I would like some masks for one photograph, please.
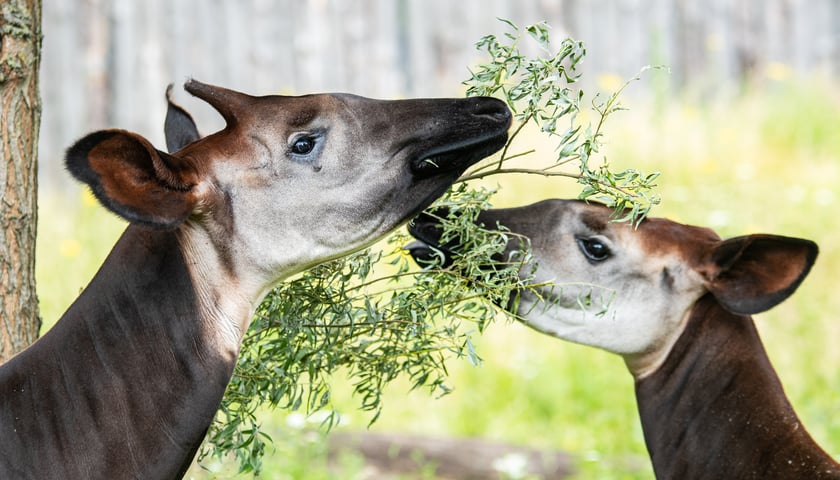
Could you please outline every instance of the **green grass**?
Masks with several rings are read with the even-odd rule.
[[[636,167],[646,171],[662,171],[660,190],[664,203],[652,213],[688,223],[713,227],[723,236],[762,232],[812,238],[822,247],[815,269],[792,299],[756,319],[770,356],[793,403],[810,432],[831,454],[840,455],[840,350],[834,346],[840,336],[840,296],[836,295],[840,265],[840,223],[838,219],[840,170],[840,98],[827,86],[816,84],[779,86],[776,90],[731,101],[702,105],[680,102],[655,110],[642,101],[624,102],[632,110],[615,115],[607,125],[605,154],[616,167]],[[643,479],[652,477],[636,412],[631,378],[618,356],[542,336],[519,325],[501,323],[493,326],[476,343],[485,364],[475,368],[465,361],[450,361],[452,394],[437,400],[422,392],[408,392],[408,384],[398,382],[389,387],[382,416],[372,428],[377,431],[408,431],[433,435],[476,436],[569,451],[578,459],[581,479]],[[37,274],[43,316],[48,326],[55,320],[93,274],[124,225],[78,193],[70,200],[43,192],[41,202]],[[326,469],[323,436],[286,425],[287,412],[266,412],[264,428],[280,441],[265,461],[264,479],[296,479],[361,478],[362,466],[359,459],[349,455],[342,459],[340,474]],[[521,205],[549,197],[575,197],[578,187],[568,180],[528,179],[491,180],[502,185],[496,206]],[[363,429],[370,418],[357,410],[346,377],[335,376],[336,402],[349,423],[340,429]],[[197,478],[229,478],[231,466],[220,466],[220,473],[209,474],[196,468],[190,473]],[[550,154],[550,146],[539,145],[543,154]]]

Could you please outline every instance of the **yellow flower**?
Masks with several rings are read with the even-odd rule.
[[[787,65],[783,63],[779,62],[769,62],[766,67],[765,72],[766,77],[771,80],[778,81],[783,81],[788,80],[792,76],[792,72],[791,68]]]
[[[606,73],[600,74],[597,78],[597,84],[598,88],[605,91],[610,93],[618,91],[626,81],[620,76],[616,74],[612,73]]]
[[[97,205],[98,201],[90,190],[86,188],[81,193],[81,198],[83,205],[89,207]]]
[[[81,245],[77,240],[73,239],[65,239],[60,242],[59,248],[59,252],[61,256],[70,258],[75,257],[80,253],[81,249]]]
[[[706,36],[705,42],[706,50],[710,52],[718,52],[722,50],[724,45],[723,40],[720,35],[716,34],[711,34]]]

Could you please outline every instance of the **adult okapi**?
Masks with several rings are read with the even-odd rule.
[[[343,94],[257,97],[189,80],[184,88],[213,106],[225,119],[225,129],[201,139],[186,112],[173,107],[166,131],[171,154],[157,150],[141,135],[121,130],[97,131],[76,142],[67,152],[67,170],[89,186],[102,205],[131,222],[93,279],[54,327],[35,343],[0,368],[0,479],[179,479],[188,467],[217,410],[254,310],[271,286],[297,272],[368,245],[429,205],[470,165],[504,145],[511,116],[503,102],[488,98],[381,101]]]

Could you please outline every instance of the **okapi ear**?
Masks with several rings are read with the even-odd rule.
[[[135,134],[120,130],[105,130],[90,134],[80,140],[67,151],[66,165],[72,175],[89,186],[94,194],[103,205],[127,220],[160,228],[173,228],[183,222],[192,212],[197,201],[193,188],[198,181],[198,176],[194,169],[184,160],[157,150],[145,139]]]
[[[724,240],[715,245],[709,255],[705,271],[707,275],[707,288],[725,308],[733,313],[746,315],[759,313],[767,310],[780,303],[792,294],[808,274],[818,254],[818,247],[814,242],[802,239],[770,235],[751,235]]]
[[[166,97],[168,106],[165,120],[164,131],[168,153],[173,153],[177,151],[200,138],[196,125],[191,115],[184,109],[173,101],[172,94],[173,85],[171,83],[166,90]]]

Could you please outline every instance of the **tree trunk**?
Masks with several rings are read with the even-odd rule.
[[[35,285],[35,249],[37,217],[37,142],[40,124],[39,72],[41,39],[41,0],[3,0],[0,4],[0,143],[0,219],[0,362],[3,362],[35,340],[39,334],[40,322]]]

